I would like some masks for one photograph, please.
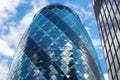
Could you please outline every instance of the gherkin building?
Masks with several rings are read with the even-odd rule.
[[[63,5],[59,4],[52,4],[41,9],[37,12],[32,21],[32,22],[20,41],[17,49],[7,77],[7,80],[104,80],[99,62],[94,48],[90,38],[87,32],[81,22],[78,15],[72,10],[69,8]]]

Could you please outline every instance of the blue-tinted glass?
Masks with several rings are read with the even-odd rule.
[[[50,70],[48,68],[47,70],[44,74],[46,78],[46,79],[50,79],[50,76],[48,75],[50,72]]]
[[[75,21],[72,20],[72,18],[66,17],[64,20],[65,23],[71,27],[75,24]]]
[[[53,12],[49,11],[48,10],[47,14],[42,14],[49,19],[50,18],[54,16]]]
[[[36,23],[41,19],[43,18],[43,15],[39,14],[34,18],[34,22]]]
[[[58,13],[60,10],[57,8],[53,8],[51,11],[55,13]]]
[[[74,21],[74,23],[79,22],[79,18],[78,20],[74,14],[70,13],[69,18],[71,18],[72,21]]]
[[[61,46],[64,46],[66,44],[65,39],[65,38],[66,37],[62,36],[57,40],[57,44]]]
[[[42,40],[42,38],[45,34],[42,30],[38,30],[40,31],[36,31],[38,32],[34,35],[32,36],[31,34],[32,38],[36,41],[39,41],[41,38]]]
[[[44,9],[46,10],[41,11],[41,14],[46,14],[51,10],[48,9]]]
[[[60,28],[63,32],[69,28],[66,23],[65,25],[65,23],[66,22],[61,21],[55,25],[59,26],[57,27]],[[61,25],[62,25],[62,26],[61,27]]]
[[[33,41],[30,37],[28,37],[26,43],[24,51],[27,55],[28,54],[34,45],[35,45]]]
[[[57,14],[59,17],[63,19],[64,18],[70,14],[66,9],[61,10],[58,14],[57,12]]]
[[[61,32],[58,32],[60,31],[56,28],[54,28],[50,31],[52,32],[47,33],[54,39],[56,39],[60,34],[61,36]]]
[[[35,16],[28,30],[23,36],[21,40],[17,50],[12,64],[11,67],[7,80],[50,80],[48,79],[55,80],[84,80],[88,79],[83,75],[87,74],[89,80],[93,80],[93,79],[97,80],[101,80],[100,70],[99,67],[97,58],[95,54],[95,51],[88,34],[77,15],[70,9],[65,6],[59,5],[52,5],[44,8],[39,11]]]
[[[55,24],[58,23],[61,19],[56,15],[54,13],[54,16],[50,17],[52,18],[48,18]]]
[[[45,49],[52,43],[50,42],[52,42],[49,36],[46,36],[42,38],[41,41],[38,42],[44,50]],[[44,43],[44,44],[43,45],[43,43]]]
[[[28,33],[31,35],[32,33],[33,35],[35,30],[36,32],[38,28],[36,24],[34,23],[33,23],[29,26],[32,28],[30,28]]]
[[[46,21],[47,19],[44,17],[40,19],[39,18],[38,22],[34,22],[38,27],[42,26]]]
[[[64,33],[67,35],[71,41],[73,41],[79,37],[74,33],[75,32],[71,29],[69,29]],[[71,34],[72,32],[72,36]]]
[[[47,32],[49,32],[54,25],[49,21],[47,23],[46,21],[44,25],[39,28],[41,28]]]

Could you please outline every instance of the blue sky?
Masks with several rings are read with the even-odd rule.
[[[14,55],[18,44],[22,36],[25,31],[29,26],[31,22],[33,17],[37,11],[45,6],[50,4],[57,3],[63,4],[69,7],[75,11],[79,16],[82,22],[85,27],[91,38],[97,53],[105,78],[105,80],[108,80],[107,75],[106,67],[102,50],[101,43],[99,37],[98,29],[97,26],[94,13],[92,4],[91,0],[32,0],[34,1],[26,0],[0,0],[1,5],[0,6],[0,15],[1,13],[0,20],[0,79],[5,80]]]

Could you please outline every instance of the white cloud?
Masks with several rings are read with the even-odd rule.
[[[97,47],[101,46],[101,44],[100,39],[92,39],[92,42],[95,47]]]
[[[18,23],[8,20],[12,18],[11,17],[15,16],[17,10],[15,9],[19,6],[20,2],[20,0],[2,0],[2,1],[0,0],[1,5],[0,6],[0,15],[1,13],[0,20],[0,25],[1,27],[2,25],[2,29],[0,26],[0,31],[1,30],[4,32],[7,28],[8,30],[9,28],[8,33],[4,34],[0,34],[0,54],[2,54],[4,56],[8,56],[12,57],[14,54],[18,44],[20,40],[20,39],[25,31],[29,26],[32,21],[32,19],[36,12],[41,8],[48,4],[48,1],[46,0],[35,0],[30,3],[32,6],[31,10],[25,15],[24,16],[21,21],[18,22]],[[5,80],[7,75],[8,70],[7,63],[8,62],[5,62],[4,60],[0,62],[0,79]],[[7,22],[7,25],[6,25],[3,23]],[[27,2],[24,3],[25,5]],[[23,2],[21,0],[22,4]]]
[[[92,8],[93,6],[91,2],[89,5],[88,3],[88,8]]]
[[[9,68],[7,65],[7,60],[2,60],[0,63],[0,79],[5,80],[6,80],[7,75]]]
[[[84,21],[85,21],[92,17],[93,13],[90,11],[84,9],[86,8],[82,8],[78,5],[80,4],[75,3],[77,4],[71,3],[68,1],[66,1],[65,5],[71,8],[78,14],[81,19],[82,23],[84,23]],[[92,4],[90,4],[86,7],[92,7]]]
[[[35,9],[35,7],[39,9],[49,4],[48,1],[49,0],[34,0],[34,2],[33,0],[31,4]]]
[[[109,80],[108,77],[108,73],[104,73],[104,76],[105,80]]]
[[[20,22],[21,23],[20,27],[21,26],[25,27],[23,26],[27,27],[26,26],[28,27],[32,20],[37,11],[38,11],[45,6],[49,4],[47,0],[35,0],[31,2],[31,4],[33,8],[32,8],[30,12],[29,10],[29,14],[28,12]]]
[[[71,7],[72,7],[76,9],[79,7],[79,4],[73,4],[68,1],[66,1],[65,5]]]
[[[77,8],[79,9],[75,9],[75,11],[79,16],[83,24],[86,20],[88,20],[93,17],[92,15],[94,14],[90,11],[84,9],[86,8]],[[90,20],[90,22],[91,22],[91,21]]]
[[[9,32],[6,34],[1,35],[0,38],[1,41],[0,44],[1,49],[0,50],[1,53],[6,55],[7,56],[13,56],[15,52],[14,53],[16,46],[17,48],[18,42],[19,44],[20,39],[27,28],[28,26],[29,28],[29,26],[32,21],[32,19],[36,12],[41,8],[48,4],[48,1],[46,0],[35,0],[31,2],[32,7],[33,7],[29,13],[27,13],[19,23],[20,24],[18,24],[14,22],[9,21],[8,26],[3,25],[3,27],[9,27]],[[14,49],[10,47],[14,46],[15,48]],[[16,11],[15,9],[14,11]]]
[[[81,8],[80,11],[81,15],[84,15],[82,16],[84,20],[86,20],[92,16],[92,12],[90,11],[88,11],[83,8]]]
[[[11,18],[10,17],[15,15],[16,13],[16,9],[19,5],[20,4],[20,0],[0,0],[0,4],[1,2],[0,7],[0,15],[1,13],[0,20],[0,27],[1,25],[0,29],[2,33],[3,32],[7,29],[12,28],[12,26],[8,27],[10,26],[5,26],[5,22],[9,23],[6,21]],[[2,53],[4,55],[9,56],[13,56],[15,50],[12,48],[11,49],[10,41],[16,39],[12,37],[14,37],[13,34],[16,35],[16,34],[13,33],[15,31],[12,31],[12,33],[11,32],[8,33],[12,34],[12,35],[9,36],[0,34],[0,53]],[[5,38],[9,38],[7,40],[3,39],[2,36],[7,37]]]
[[[2,53],[4,55],[9,56],[13,56],[14,52],[14,49],[12,47],[11,49],[7,42],[1,39],[0,40],[0,53]]]
[[[15,14],[16,14],[16,9],[18,5],[19,5],[21,0],[0,0],[0,4],[1,2],[0,7],[0,16],[1,14],[0,19],[0,25],[2,23],[7,19]]]

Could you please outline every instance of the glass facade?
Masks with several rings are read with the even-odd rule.
[[[93,2],[94,9],[96,17],[96,18],[98,25],[100,35],[103,49],[105,58],[108,71],[109,79],[112,80],[120,80],[120,72],[119,74],[120,70],[120,0],[92,0]]]
[[[77,14],[74,12],[69,8],[63,5],[55,4],[54,5],[50,5],[46,7],[45,7],[36,13],[30,26],[23,36],[20,42],[13,60],[10,70],[8,74],[7,80],[104,80],[102,73],[97,56],[94,48],[89,36],[81,22]]]

